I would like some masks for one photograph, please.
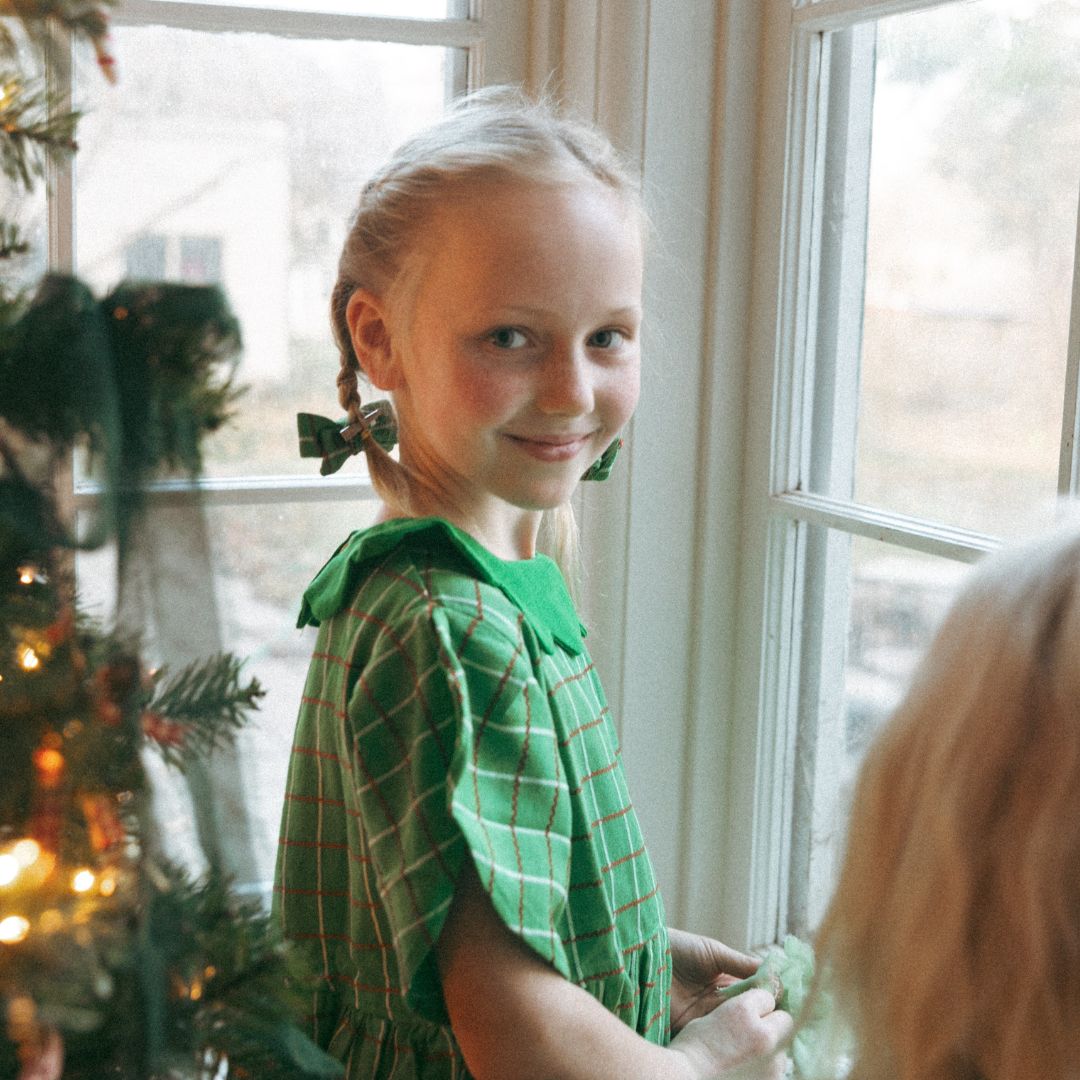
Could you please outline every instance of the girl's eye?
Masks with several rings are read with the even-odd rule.
[[[525,334],[521,331],[512,327],[500,327],[490,332],[489,339],[496,348],[509,350],[522,348],[528,343]]]
[[[590,347],[602,349],[609,349],[615,347],[625,337],[621,331],[613,329],[605,329],[594,332],[589,338],[588,343]]]

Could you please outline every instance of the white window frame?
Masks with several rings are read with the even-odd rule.
[[[829,87],[828,43],[823,35],[896,14],[933,8],[952,0],[765,0],[764,110],[759,120],[759,161],[752,346],[743,510],[745,515],[740,632],[749,662],[741,669],[734,695],[748,728],[741,767],[755,770],[753,810],[747,802],[756,848],[736,869],[736,879],[748,882],[748,893],[729,898],[724,916],[745,921],[747,940],[760,943],[776,939],[792,916],[793,801],[795,797],[797,722],[800,708],[815,708],[823,699],[800,682],[808,658],[836,643],[837,635],[820,630],[831,607],[846,609],[846,596],[829,592],[847,589],[847,566],[829,572],[827,541],[814,575],[807,566],[808,526],[819,525],[847,534],[880,540],[928,554],[970,563],[999,543],[994,537],[856,504],[849,499],[810,494],[811,447],[832,440],[834,454],[846,452],[831,439],[833,411],[855,406],[838,395],[824,408],[813,398],[832,383],[820,345],[851,331],[840,323],[821,322],[822,191],[832,145],[824,126],[841,88]],[[1080,365],[1080,242],[1078,238],[1058,487],[1060,494],[1077,493],[1077,370]],[[843,291],[846,251],[832,251],[833,288]],[[820,620],[803,606],[810,580],[819,590]],[[866,175],[846,176],[836,169],[829,182],[866,186]],[[844,235],[858,247],[862,240],[849,223]],[[819,893],[829,882],[810,882]]]

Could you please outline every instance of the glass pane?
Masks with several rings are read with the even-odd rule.
[[[29,192],[14,171],[0,187],[0,219],[6,230],[0,237],[2,279],[0,283],[0,297],[11,298],[24,291],[31,292],[48,267],[48,250],[46,184],[44,177],[36,175],[36,168],[45,162],[31,142],[24,150],[34,172]],[[13,50],[0,74],[0,99],[6,111],[31,101],[44,85],[45,75],[40,55],[28,42],[17,20],[5,18],[0,29],[10,36],[9,45]],[[24,121],[29,122],[39,111],[31,108]]]
[[[87,109],[77,164],[77,272],[97,289],[106,290],[126,275],[201,283],[220,282],[240,320],[245,346],[238,379],[249,386],[235,422],[216,434],[206,447],[208,475],[317,474],[317,464],[298,458],[294,414],[302,409],[337,416],[335,377],[338,364],[326,314],[340,247],[364,177],[407,133],[435,119],[444,107],[457,50],[366,42],[304,41],[249,34],[213,34],[154,27],[117,29],[115,47],[120,73],[119,85],[110,89],[90,71],[79,99]]]
[[[993,534],[1017,534],[1049,520],[1056,489],[1080,169],[1080,0],[979,0],[883,19],[878,23],[861,383],[855,487],[856,500]]]
[[[4,278],[2,288],[5,294],[11,295],[21,290],[27,290],[32,293],[41,277],[45,274],[48,266],[48,248],[46,198],[43,184],[30,194],[6,190],[0,195],[0,219],[18,230],[18,243],[26,246],[26,250],[3,261]]]
[[[143,613],[145,662],[179,669],[188,658],[177,658],[164,643],[182,638],[196,645],[193,656],[225,650],[246,661],[245,674],[257,678],[267,692],[253,720],[241,733],[234,753],[217,755],[218,768],[211,771],[212,799],[218,819],[245,849],[236,854],[241,886],[268,899],[273,873],[285,778],[296,716],[315,632],[295,629],[302,590],[350,531],[372,523],[375,502],[357,501],[191,509],[206,545],[168,541],[177,518],[153,534],[165,538],[164,550],[139,551],[124,588],[142,590],[135,607]],[[203,862],[192,802],[184,777],[174,770],[151,764],[158,819],[169,823],[161,839],[168,854],[196,870]],[[81,601],[90,613],[108,620],[114,599],[115,559],[111,550],[79,554],[77,568]],[[169,564],[165,574],[140,574],[139,558],[147,559],[140,567]],[[184,582],[207,581],[206,593],[193,598]]]
[[[876,732],[900,702],[912,674],[970,567],[882,543],[813,527],[808,544],[808,597],[820,606],[821,634],[810,633],[804,643],[801,714],[805,725],[799,736],[800,782],[797,786],[795,817],[796,870],[792,908],[803,932],[812,931],[830,894],[846,830],[846,809],[862,756]]]
[[[469,0],[214,0],[219,6],[234,7],[255,7],[304,12],[354,15],[436,19],[468,17]]]

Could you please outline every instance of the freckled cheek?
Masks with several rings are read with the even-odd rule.
[[[522,399],[521,389],[515,385],[513,381],[486,375],[473,376],[462,381],[460,388],[460,398],[473,417],[482,421],[501,421],[520,407]]]

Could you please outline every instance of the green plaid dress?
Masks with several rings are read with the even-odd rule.
[[[299,623],[321,626],[297,723],[283,812],[274,903],[286,937],[301,947],[311,973],[310,1030],[317,1041],[346,1062],[349,1079],[468,1077],[444,1008],[433,947],[447,915],[460,868],[470,857],[503,922],[561,975],[581,986],[648,1040],[663,1044],[669,1035],[670,968],[663,905],[623,776],[614,725],[582,638],[582,629],[557,566],[543,555],[522,562],[503,562],[446,521],[436,518],[385,523],[352,535],[307,589]]]

